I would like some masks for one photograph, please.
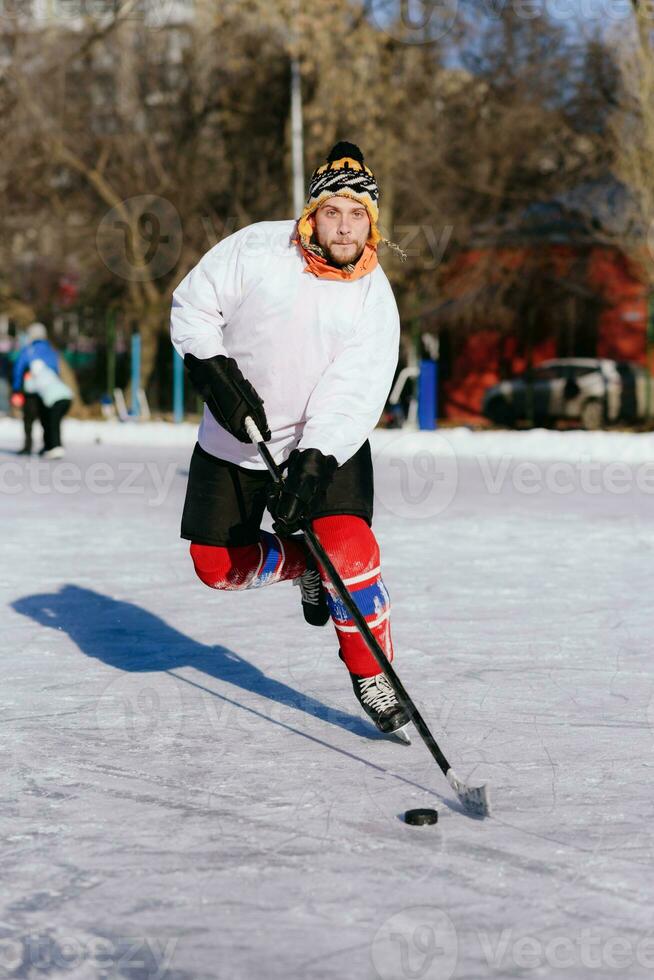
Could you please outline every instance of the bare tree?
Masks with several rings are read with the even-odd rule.
[[[625,206],[625,214],[620,236],[622,247],[635,261],[650,288],[654,288],[654,176],[652,166],[654,155],[654,45],[652,39],[651,7],[636,0],[632,0],[634,18],[632,31],[624,33],[616,46],[620,85],[617,106],[611,117],[609,132],[612,136],[613,170],[629,191]]]
[[[494,323],[500,329],[516,331],[527,342],[536,335],[530,321],[529,304],[544,301],[548,290],[539,289],[539,282],[551,282],[549,245],[533,236],[526,245],[515,236],[516,245],[511,253],[508,231],[529,207],[562,194],[601,171],[602,139],[591,123],[595,111],[587,84],[586,47],[582,52],[570,43],[563,29],[544,17],[521,19],[512,5],[506,5],[495,18],[484,17],[481,3],[478,19],[460,41],[460,70],[441,70],[431,75],[425,98],[414,103],[411,139],[404,144],[411,160],[401,194],[396,197],[396,205],[408,218],[431,229],[432,242],[446,245],[436,271],[425,257],[404,272],[406,294],[415,296],[413,311],[434,311],[440,297],[445,323],[458,331],[483,329]],[[515,266],[515,247],[524,250],[522,267]],[[467,305],[457,301],[464,294],[470,299]],[[576,265],[573,279],[584,275]],[[456,299],[456,303],[443,306],[443,301]]]
[[[6,241],[7,268],[28,251],[30,235],[39,239],[34,253],[75,256],[89,295],[96,289],[117,298],[142,337],[144,380],[152,374],[159,339],[166,332],[172,287],[222,232],[261,216],[286,216],[287,195],[279,180],[285,154],[283,135],[287,98],[285,86],[287,66],[277,46],[249,28],[236,1],[201,5],[195,20],[153,30],[146,21],[132,17],[136,0],[125,0],[110,17],[72,30],[65,24],[46,25],[16,23],[9,39],[12,55],[2,78],[3,120],[0,130],[6,146],[2,167],[5,212],[13,233]]]
[[[460,8],[475,14],[430,37],[407,37],[397,26],[373,17],[368,0],[331,0],[319,13],[291,0],[197,0],[193,18],[152,26],[144,12],[146,0],[107,1],[107,12],[70,23],[39,24],[4,19],[0,32],[6,58],[0,62],[0,207],[7,234],[0,236],[4,294],[22,301],[20,263],[75,264],[87,296],[121,305],[143,337],[143,381],[152,376],[158,345],[166,333],[171,293],[184,274],[215,241],[251,221],[292,217],[289,91],[290,52],[299,57],[303,85],[306,169],[310,172],[337,138],[359,141],[380,182],[382,230],[410,253],[404,265],[389,252],[383,260],[397,288],[403,313],[408,316],[442,296],[440,273],[460,251],[474,246],[479,226],[580,179],[597,164],[597,141],[584,129],[569,95],[579,71],[559,29],[545,19],[520,19],[508,4],[494,17],[476,15],[473,1]],[[28,300],[47,305],[48,292]],[[491,268],[478,269],[490,283]]]

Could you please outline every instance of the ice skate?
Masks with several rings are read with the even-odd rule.
[[[307,557],[307,569],[295,582],[300,586],[303,614],[307,623],[314,626],[324,626],[329,621],[330,613],[324,588],[321,581],[320,573],[311,556]]]
[[[355,694],[363,709],[382,734],[396,737],[405,744],[411,744],[407,729],[410,719],[406,711],[399,703],[389,681],[383,673],[378,674],[372,677],[360,677],[354,674],[350,673]]]

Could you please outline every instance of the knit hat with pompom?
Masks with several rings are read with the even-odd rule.
[[[368,243],[374,247],[383,240],[378,228],[378,205],[379,191],[373,172],[365,165],[363,154],[358,146],[349,142],[341,141],[336,143],[328,155],[326,163],[316,169],[311,177],[307,202],[298,221],[298,232],[302,245],[306,247],[310,245],[313,229],[309,218],[325,201],[335,196],[348,197],[361,203],[366,207],[370,220],[370,229]]]

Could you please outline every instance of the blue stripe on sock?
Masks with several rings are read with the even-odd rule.
[[[257,584],[264,585],[273,577],[278,568],[282,554],[277,537],[272,533],[265,531],[261,531],[260,534],[261,543],[264,550],[264,560],[261,569],[257,578]]]
[[[357,607],[364,617],[378,616],[388,609],[390,604],[388,593],[381,578],[368,586],[350,593]],[[352,622],[345,606],[339,598],[327,592],[327,600],[331,615],[334,620],[341,623]]]

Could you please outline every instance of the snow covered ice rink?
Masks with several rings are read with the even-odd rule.
[[[0,914],[0,977],[260,980],[435,980],[522,977],[648,977],[654,975],[652,792],[653,757],[652,588],[654,549],[654,436],[601,433],[374,433],[377,491],[375,526],[391,601],[396,667],[455,769],[466,780],[491,786],[493,815],[484,821],[466,816],[416,733],[410,748],[378,738],[358,709],[330,627],[312,630],[302,619],[298,590],[288,583],[240,594],[213,593],[196,580],[178,527],[193,436],[192,427],[66,423],[67,459],[49,463],[16,457],[21,427],[9,419],[0,423],[3,627],[2,720],[2,910]],[[437,827],[408,827],[400,818],[407,807],[436,806]]]

